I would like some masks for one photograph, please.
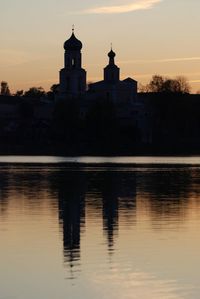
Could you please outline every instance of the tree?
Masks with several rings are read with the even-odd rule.
[[[59,86],[61,85],[57,84],[53,84],[50,88],[50,91],[47,92],[47,96],[49,100],[54,100],[56,95],[57,95],[59,91]]]
[[[181,92],[179,82],[177,80],[169,79],[165,79],[164,83],[163,81],[162,92],[171,93],[179,93]]]
[[[41,97],[45,96],[45,92],[43,88],[41,87],[32,87],[27,91],[25,91],[24,95],[25,97],[38,98],[43,98]]]
[[[154,75],[148,86],[149,91],[154,92],[161,92],[163,91],[163,87],[165,80],[162,76],[158,75]]]
[[[15,96],[21,97],[22,95],[23,97],[24,91],[22,90],[18,90],[17,92],[16,90]]]
[[[138,92],[143,93],[145,93],[150,92],[148,83],[147,85],[142,85],[144,84],[139,83],[138,90]]]
[[[188,79],[183,76],[178,76],[177,75],[176,80],[179,84],[180,91],[178,92],[185,93],[190,93],[191,89],[191,87],[188,81],[186,80]]]
[[[177,77],[173,79],[171,78],[165,77],[158,75],[154,75],[151,80],[144,90],[146,89],[147,92],[153,92],[178,93],[185,94],[190,92],[190,86],[187,80],[184,76],[177,76]]]
[[[50,87],[50,91],[54,93],[55,94],[57,94],[58,93],[60,84],[54,84]]]
[[[11,95],[9,87],[7,82],[6,81],[2,81],[1,84],[1,95],[8,96],[10,96]]]

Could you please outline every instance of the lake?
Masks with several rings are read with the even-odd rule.
[[[62,157],[0,156],[0,299],[83,299],[200,299],[199,277],[200,271],[200,157]]]

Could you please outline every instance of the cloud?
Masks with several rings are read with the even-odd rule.
[[[166,58],[162,59],[148,60],[134,60],[120,61],[121,64],[142,64],[161,63],[178,62],[182,62],[199,61],[200,59],[200,57],[184,57],[180,58]]]
[[[177,62],[192,61],[196,61],[200,60],[200,57],[184,57],[182,58],[173,58],[156,60],[153,62]]]
[[[200,83],[200,79],[196,79],[198,80],[189,80],[190,83],[198,83],[196,84]]]
[[[7,68],[11,66],[15,66],[20,65],[26,63],[29,59],[29,54],[26,52],[20,51],[13,49],[0,49],[0,62],[1,68]]]
[[[143,10],[150,9],[157,4],[163,1],[164,0],[135,0],[135,1],[128,4],[124,4],[113,6],[102,6],[85,10],[84,13],[95,14],[115,14],[126,13],[139,10]]]

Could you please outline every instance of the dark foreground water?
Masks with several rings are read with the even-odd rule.
[[[0,165],[0,299],[83,299],[200,299],[200,158],[129,158],[130,166],[126,165],[128,157],[112,161],[107,158],[93,158],[1,157],[0,162],[9,162]],[[110,163],[93,165],[94,161]],[[77,162],[72,164],[63,162]]]

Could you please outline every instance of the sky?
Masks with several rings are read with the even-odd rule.
[[[12,92],[19,90],[26,90],[34,86],[42,86],[47,92],[51,85],[59,82],[59,71],[64,65],[64,54],[63,43],[70,37],[73,23],[75,27],[75,35],[83,42],[83,66],[87,71],[87,81],[92,82],[101,80],[103,75],[103,69],[108,63],[107,53],[109,52],[111,43],[116,54],[116,63],[121,69],[121,79],[132,77],[141,84],[147,84],[154,74],[172,77],[183,75],[189,80],[194,93],[200,90],[200,38],[199,34],[200,22],[200,0],[194,0],[75,0],[71,1],[67,0],[0,0],[1,13],[0,24],[0,81],[7,81]]]

